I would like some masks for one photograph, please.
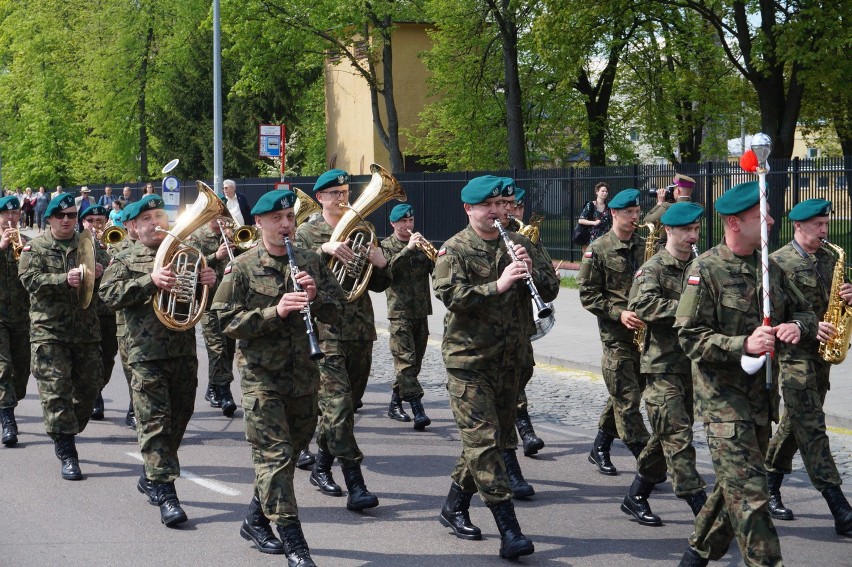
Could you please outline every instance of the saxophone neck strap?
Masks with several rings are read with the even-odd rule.
[[[822,289],[827,298],[829,294],[828,286],[822,274],[820,273],[812,256],[804,250],[800,244],[794,239],[790,242],[793,247],[800,255],[803,259],[807,260],[820,283]]]

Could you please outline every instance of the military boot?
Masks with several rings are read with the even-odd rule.
[[[230,418],[234,415],[237,407],[230,389],[230,385],[226,384],[213,387],[217,390],[217,395],[223,415]]]
[[[317,567],[311,558],[309,549],[304,536],[299,522],[286,526],[276,526],[288,561],[288,567]]]
[[[133,407],[132,400],[129,405],[125,420],[125,424],[132,429],[136,429],[137,425],[137,421]]]
[[[706,567],[709,563],[709,559],[702,559],[694,549],[690,547],[683,555],[678,567]]]
[[[405,412],[402,406],[402,401],[398,393],[394,392],[393,391],[392,396],[387,412],[388,417],[397,421],[404,422],[410,422],[411,418]]]
[[[517,498],[526,498],[535,495],[533,487],[527,482],[523,476],[516,454],[515,450],[504,450],[503,453],[504,462],[506,467],[507,475],[510,481],[514,497]]]
[[[169,527],[186,522],[188,518],[180,505],[173,482],[165,483],[152,482],[157,496],[157,504],[159,505],[161,514],[161,522]]]
[[[629,489],[628,493],[625,497],[621,506],[621,510],[627,514],[633,516],[640,524],[650,526],[661,526],[662,522],[660,518],[652,513],[650,506],[647,500],[655,484],[645,480],[637,473]]]
[[[595,464],[601,474],[613,476],[618,474],[617,470],[610,459],[610,449],[614,438],[603,431],[599,430],[596,437],[588,458],[589,462]]]
[[[439,517],[442,524],[452,529],[457,538],[472,540],[481,540],[482,537],[480,528],[472,524],[469,515],[469,509],[470,503],[473,493],[464,493],[460,485],[453,480],[448,496]]]
[[[314,466],[310,479],[310,483],[319,488],[323,494],[334,496],[342,496],[342,490],[340,486],[335,483],[332,475],[331,468],[334,461],[334,456],[322,449],[318,449]]]
[[[218,393],[216,388],[212,383],[208,383],[207,389],[205,393],[205,399],[209,402],[211,407],[218,408],[222,407],[221,401],[218,397]]]
[[[362,474],[360,465],[353,465],[355,466],[342,468],[343,477],[348,490],[347,509],[352,510],[361,510],[376,507],[379,503],[378,498],[367,489]]]
[[[139,492],[147,496],[150,505],[158,505],[158,496],[156,488],[153,482],[147,478],[143,468],[143,471],[137,483],[137,488]]]
[[[431,419],[426,414],[420,398],[409,401],[414,417],[414,429],[420,431],[424,430],[427,426],[431,424]]]
[[[836,486],[832,486],[822,491],[824,497],[835,520],[835,530],[837,534],[847,534],[852,532],[852,508],[840,488]]]
[[[240,529],[240,534],[245,540],[254,542],[258,550],[263,553],[270,554],[281,554],[285,553],[284,547],[281,541],[276,538],[271,528],[269,519],[263,513],[257,496],[254,496],[250,503],[248,513]]]
[[[14,408],[2,408],[0,411],[0,420],[2,423],[2,444],[8,447],[12,447],[16,445],[18,441],[18,430],[16,420],[14,414]]]
[[[99,421],[104,419],[104,402],[101,391],[99,392],[96,398],[91,415],[91,419],[94,420]]]
[[[300,451],[298,458],[296,462],[296,467],[302,470],[312,470],[313,466],[315,462],[315,456],[306,448]]]
[[[700,511],[703,507],[707,500],[706,492],[702,489],[702,490],[693,494],[683,497],[683,498],[687,503],[695,516],[697,516]]]
[[[510,500],[490,507],[499,531],[501,538],[501,546],[499,554],[501,558],[513,559],[520,556],[529,555],[534,552],[534,545],[532,541],[524,536],[521,530],[517,519],[512,501]]]
[[[83,477],[79,466],[78,455],[75,444],[74,435],[58,435],[54,442],[56,455],[61,461],[61,477],[66,480],[81,480]]]
[[[784,474],[775,472],[767,472],[766,476],[769,495],[768,509],[772,518],[779,520],[793,520],[794,516],[793,511],[785,507],[782,501],[780,493],[780,488],[783,481]]]
[[[534,455],[540,450],[544,448],[545,442],[536,435],[527,410],[518,410],[515,422],[518,432],[523,444],[524,455],[528,457]]]

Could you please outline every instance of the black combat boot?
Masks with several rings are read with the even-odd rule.
[[[125,420],[125,424],[130,428],[135,430],[137,426],[137,422],[133,406],[131,401],[129,405]]]
[[[99,392],[94,404],[91,416],[91,419],[94,420],[99,421],[104,419],[104,401],[101,393]]]
[[[157,504],[159,505],[161,514],[161,522],[169,527],[182,523],[187,521],[187,517],[180,505],[173,482],[165,483],[152,482],[157,496]]]
[[[340,486],[335,483],[332,475],[331,468],[334,461],[334,456],[329,453],[322,450],[318,449],[314,466],[310,479],[310,483],[319,488],[323,494],[334,496],[342,496],[342,490]]]
[[[526,498],[535,495],[533,487],[527,482],[523,476],[516,454],[515,450],[504,450],[503,453],[504,462],[506,467],[507,475],[510,481],[514,497],[517,498]]]
[[[248,513],[240,529],[240,534],[245,540],[252,541],[260,552],[268,554],[281,554],[285,553],[284,547],[281,541],[276,538],[271,528],[269,519],[263,513],[257,496],[254,496],[250,503]]]
[[[312,470],[315,460],[314,455],[310,452],[308,448],[304,448],[300,452],[295,466],[302,470]]]
[[[158,505],[158,494],[154,483],[145,476],[144,468],[137,483],[137,488],[139,492],[147,496],[150,505]]]
[[[690,547],[683,555],[678,567],[705,567],[709,564],[709,560],[701,558],[695,550]]]
[[[646,444],[640,444],[634,443],[627,446],[629,450],[634,457],[634,458],[638,460],[640,455],[644,448]]]
[[[431,419],[426,414],[420,398],[409,401],[414,417],[414,429],[420,431],[424,430],[427,426],[431,424]]]
[[[230,385],[226,384],[213,387],[217,390],[217,395],[223,415],[230,418],[234,415],[237,407],[231,392],[230,389]]]
[[[645,480],[637,473],[629,489],[628,493],[625,497],[621,506],[621,510],[627,514],[633,516],[640,524],[650,526],[661,526],[662,522],[660,518],[652,513],[650,506],[647,500],[655,484]]]
[[[524,455],[528,457],[534,455],[540,450],[544,448],[545,442],[536,435],[527,410],[518,410],[515,422],[518,432],[523,444]]]
[[[706,492],[702,489],[702,490],[693,494],[686,496],[683,498],[687,503],[695,516],[697,516],[700,511],[703,507],[707,500]]]
[[[281,539],[288,562],[288,567],[317,567],[311,558],[309,549],[304,536],[299,522],[286,526],[277,526],[278,532]]]
[[[521,530],[517,519],[512,501],[506,501],[491,507],[490,508],[501,536],[501,546],[499,554],[501,558],[513,559],[520,556],[529,555],[534,552],[534,545],[532,541],[524,536]]]
[[[832,486],[822,491],[822,494],[825,499],[834,518],[835,522],[835,530],[837,534],[847,534],[852,532],[852,508],[840,488],[836,486]]]
[[[402,406],[402,401],[398,393],[394,392],[393,391],[392,396],[387,412],[388,417],[397,421],[404,422],[410,422],[411,418],[405,412]]]
[[[617,470],[610,459],[610,450],[614,438],[603,431],[599,430],[596,437],[588,458],[589,462],[595,464],[601,474],[613,476],[618,474]]]
[[[360,465],[353,465],[355,466],[342,468],[343,477],[348,490],[347,509],[352,510],[361,510],[376,507],[379,503],[378,498],[367,489],[363,477],[361,470]]]
[[[56,455],[61,461],[61,477],[66,480],[81,480],[83,477],[79,466],[78,455],[75,443],[74,435],[58,435],[54,442]]]
[[[768,507],[771,518],[779,520],[793,520],[794,516],[793,511],[785,507],[782,501],[780,493],[780,488],[783,481],[784,474],[775,472],[767,472],[766,476],[769,495]]]
[[[480,528],[472,524],[469,515],[469,509],[470,503],[473,493],[465,493],[459,484],[453,481],[446,501],[439,517],[442,524],[452,529],[457,538],[472,540],[481,540],[482,537]]]
[[[4,408],[0,410],[0,420],[2,423],[2,444],[8,447],[12,447],[16,445],[18,441],[18,429],[14,414],[14,408]]]
[[[218,396],[218,393],[216,388],[213,384],[209,383],[207,389],[205,393],[205,399],[209,402],[211,407],[218,408],[222,407],[221,401]]]

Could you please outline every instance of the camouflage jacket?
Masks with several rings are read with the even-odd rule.
[[[374,314],[370,295],[365,292],[361,297],[350,303],[342,302],[341,316],[339,325],[329,325],[322,322],[317,323],[320,340],[366,340],[375,341],[377,337],[375,327]],[[321,215],[314,215],[307,221],[299,225],[296,236],[298,246],[305,249],[316,251],[326,264],[331,260],[331,256],[321,252],[321,245],[328,242],[333,232],[333,228],[327,223]],[[375,292],[385,291],[390,283],[390,273],[387,267],[380,269],[374,267],[366,289]],[[373,225],[365,222],[363,225],[374,231]]]
[[[209,291],[208,307],[212,303],[212,300],[218,288],[223,279],[225,270],[230,261],[228,256],[221,260],[216,257],[216,252],[222,242],[222,235],[210,228],[209,224],[205,224],[194,232],[187,240],[187,244],[201,251],[205,258],[208,267],[212,268],[216,271],[217,277],[217,284],[211,287]],[[232,252],[236,255],[240,253],[240,249],[234,248]]]
[[[13,246],[11,242],[6,250],[0,250],[0,321],[9,324],[28,324],[29,318],[30,298],[19,277],[18,273],[19,265],[13,254]],[[21,234],[22,240],[25,246],[30,240]]]
[[[682,291],[684,270],[690,261],[681,261],[671,255],[668,250],[664,249],[656,254],[636,272],[627,309],[634,311],[646,324],[645,342],[641,359],[641,373],[652,373],[690,374],[690,361],[679,345],[677,330],[673,327],[679,299]]]
[[[676,314],[676,321],[681,347],[693,362],[693,376],[696,420],[706,422],[751,421],[759,425],[768,425],[770,419],[777,419],[777,387],[767,395],[764,370],[750,376],[739,366],[746,339],[762,323],[759,254],[754,253],[748,262],[736,255],[723,243],[699,256],[690,266]],[[803,296],[774,261],[770,261],[771,325],[800,320],[804,327],[803,339],[816,337],[817,320]]]
[[[634,331],[624,326],[620,320],[621,314],[627,307],[634,274],[643,262],[644,254],[644,240],[634,232],[629,242],[622,242],[611,229],[607,234],[591,243],[584,254],[577,280],[579,285],[581,302],[584,308],[596,316],[602,341],[633,342]]]
[[[116,318],[116,314],[114,310],[109,307],[100,297],[96,289],[92,301],[97,311],[99,319],[103,320],[112,318]],[[111,261],[111,255],[108,248],[96,240],[95,243],[95,250],[96,262],[102,265],[105,270]]]
[[[24,247],[19,263],[19,275],[22,283],[30,295],[31,342],[60,342],[68,344],[95,343],[101,340],[100,328],[96,307],[92,304],[86,309],[81,309],[77,290],[67,283],[68,271],[79,265],[77,249],[81,235],[76,233],[66,242],[56,240],[49,229]],[[96,280],[93,294],[97,294],[100,280]]]
[[[129,363],[162,360],[180,356],[196,356],[195,330],[191,328],[184,331],[175,331],[168,328],[157,318],[153,305],[158,289],[153,282],[151,275],[157,250],[151,249],[138,241],[114,257],[110,265],[106,270],[100,291],[100,296],[111,308],[122,311],[125,319],[126,331],[125,337]]]
[[[447,307],[442,348],[444,362],[447,368],[488,369],[500,368],[506,359],[515,359],[520,337],[529,335],[527,319],[530,315],[530,294],[524,281],[517,281],[506,293],[498,294],[496,282],[502,272],[512,260],[502,241],[486,242],[469,226],[448,240],[441,250],[435,267],[433,284],[436,297]],[[544,302],[554,300],[559,290],[559,281],[550,263],[544,263],[541,255],[530,254],[533,261],[533,280]],[[509,233],[512,241],[521,244],[529,251],[534,247],[528,239],[516,233]]]
[[[108,247],[109,252],[114,258],[122,251],[132,246],[136,242],[127,237],[115,244]],[[115,310],[116,322],[116,333],[118,337],[123,337],[126,333],[126,328],[123,310]]]
[[[408,243],[400,240],[393,234],[381,242],[382,251],[389,264],[388,269],[391,275],[392,283],[385,291],[387,299],[387,311],[389,319],[400,318],[424,318],[432,314],[430,276],[434,267],[433,262],[421,251],[416,247],[412,250],[407,247]]]
[[[271,256],[261,243],[236,259],[229,267],[213,301],[212,309],[217,315],[225,334],[237,340],[237,359],[244,392],[262,390],[273,391],[287,395],[301,396],[317,391],[319,375],[317,363],[309,359],[309,346],[303,314],[292,312],[282,320],[277,313],[277,305],[283,294],[294,290],[288,258]],[[315,319],[321,319],[330,325],[338,323],[344,294],[330,270],[314,251],[294,249],[296,262],[300,269],[313,277],[317,287],[317,296],[311,304],[311,313]]]

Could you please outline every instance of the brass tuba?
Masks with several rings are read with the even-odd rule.
[[[828,307],[823,321],[832,324],[836,330],[835,336],[827,342],[820,344],[818,351],[823,360],[832,364],[840,364],[846,358],[850,345],[850,335],[852,335],[852,309],[839,295],[840,286],[844,283],[845,259],[845,250],[823,239],[823,246],[832,251],[836,257],[836,261],[832,278]]]
[[[158,290],[154,302],[154,310],[159,320],[168,328],[177,331],[186,330],[196,325],[203,314],[208,298],[209,286],[202,286],[199,298],[198,280],[201,270],[207,267],[206,259],[201,251],[184,243],[187,238],[199,228],[217,217],[226,214],[227,208],[219,197],[204,182],[196,181],[199,194],[197,199],[178,219],[172,230],[155,229],[166,234],[157,251],[152,271],[169,264],[177,279],[171,291]]]
[[[371,164],[372,179],[352,205],[343,204],[339,205],[348,209],[336,226],[330,238],[330,242],[350,242],[350,246],[355,255],[353,260],[345,264],[334,258],[330,259],[329,266],[343,289],[347,294],[346,302],[352,302],[359,298],[366,290],[373,267],[368,258],[369,247],[377,245],[377,238],[373,231],[358,225],[364,222],[364,217],[368,216],[383,204],[392,199],[406,201],[407,197],[399,182],[379,164]]]
[[[656,247],[660,232],[661,226],[655,222],[650,222],[640,225],[648,229],[648,234],[645,243],[643,262],[647,262],[656,252]],[[645,345],[646,326],[636,330],[634,334],[634,343],[641,354],[644,351]]]
[[[298,226],[314,214],[321,211],[321,206],[312,198],[306,193],[300,189],[294,187],[293,190],[297,198],[294,208],[295,218],[295,225]]]

